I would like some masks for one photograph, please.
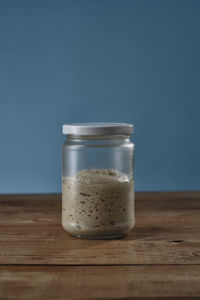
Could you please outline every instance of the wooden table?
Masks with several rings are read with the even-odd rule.
[[[85,240],[72,237],[65,232],[60,225],[61,213],[61,195],[0,195],[0,299],[35,299],[139,299],[200,299],[200,192],[183,192],[169,193],[157,192],[155,193],[136,193],[136,227],[124,238],[116,240]]]

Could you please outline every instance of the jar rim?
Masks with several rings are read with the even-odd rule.
[[[68,135],[90,136],[94,136],[121,135],[129,135],[133,133],[134,132],[134,128],[133,124],[121,123],[112,123],[106,122],[108,123],[102,122],[96,122],[94,123],[79,123],[63,124],[62,130],[63,134]]]

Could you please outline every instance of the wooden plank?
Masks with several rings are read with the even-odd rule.
[[[147,266],[86,266],[88,267],[80,266],[75,267],[65,266],[0,266],[0,299],[93,299],[130,299],[134,298],[138,299],[144,297],[148,298],[165,297],[188,297],[192,300],[192,297],[200,297],[200,266],[151,266],[151,268]]]
[[[176,226],[181,228],[184,227],[200,227],[200,192],[145,192],[138,192],[136,195],[136,219],[137,227],[154,227],[162,225],[162,227],[172,227]],[[46,223],[50,224],[55,223],[59,224],[61,219],[61,194],[23,194],[21,195],[0,195],[0,224],[16,224],[39,223],[41,224]]]
[[[200,264],[200,192],[187,193],[181,192],[179,193],[136,193],[136,227],[125,238],[118,240],[83,240],[72,237],[63,230],[60,224],[61,212],[61,195],[0,195],[0,264],[63,264],[67,265],[72,264],[144,264]]]
[[[157,228],[148,229],[138,228],[122,240],[112,240],[108,241],[102,240],[87,240],[77,239],[66,234],[60,225],[48,226],[31,225],[21,226],[12,227],[1,225],[0,236],[0,263],[3,264],[200,264],[200,232],[195,229],[171,229],[167,231],[162,229]]]

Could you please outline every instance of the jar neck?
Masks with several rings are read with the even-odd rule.
[[[78,140],[120,140],[129,139],[130,137],[130,135],[112,135],[106,136],[100,135],[102,136],[98,135],[97,136],[91,135],[86,136],[80,135],[82,136],[78,135],[66,135],[67,139]]]
[[[86,136],[70,135],[66,135],[67,141],[68,143],[77,144],[91,144],[102,145],[108,145],[123,144],[130,143],[130,135],[119,135],[99,136],[101,135],[95,136]]]

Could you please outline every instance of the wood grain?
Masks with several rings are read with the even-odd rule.
[[[93,299],[104,300],[108,299],[157,300],[188,299],[186,300],[200,299],[200,192],[155,192],[153,193],[136,193],[136,226],[125,238],[114,240],[87,240],[74,238],[64,231],[60,225],[61,215],[61,195],[0,195],[0,300],[14,299],[25,300],[25,299],[38,300],[53,299],[60,300],[81,299],[88,300]]]
[[[150,264],[200,264],[200,192],[180,192],[178,193],[136,193],[136,226],[124,239],[104,241],[78,239],[70,236],[67,232],[63,230],[60,224],[61,214],[61,195],[0,195],[0,264],[49,264],[76,265],[127,264],[131,265]]]
[[[154,299],[158,297],[186,297],[191,298],[200,296],[200,266],[151,266],[151,269],[147,266],[81,266],[74,267],[66,266],[2,266],[0,269],[1,282],[0,280],[0,299],[93,299],[132,299],[149,298]]]

